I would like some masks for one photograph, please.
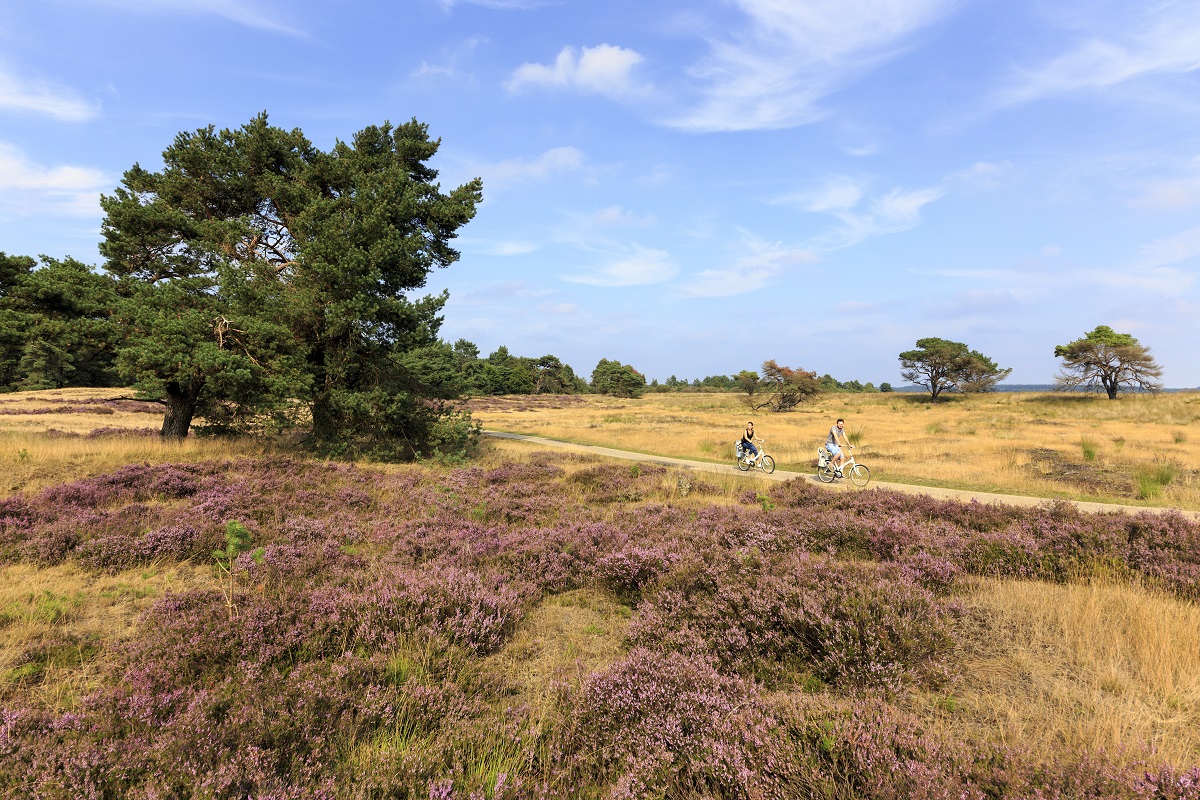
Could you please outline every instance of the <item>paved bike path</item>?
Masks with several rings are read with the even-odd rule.
[[[757,469],[744,474],[732,464],[720,464],[640,453],[593,445],[580,444],[523,434],[484,430],[484,434],[491,437],[525,442],[537,445],[606,457],[723,474],[752,476],[763,480],[785,481],[797,479],[807,480],[820,487],[834,491],[858,490],[846,480],[827,485],[816,480],[815,471],[802,473],[777,470],[769,475]],[[867,488],[882,488],[912,494],[922,494],[941,499],[951,499],[963,502],[999,503],[1021,506],[1036,506],[1049,500],[1044,498],[894,483],[872,480]],[[1082,511],[1098,513],[1123,511],[1128,513],[1169,511],[1173,509],[1082,501],[1069,501]],[[1200,520],[1200,512],[1179,510],[1181,514]]]

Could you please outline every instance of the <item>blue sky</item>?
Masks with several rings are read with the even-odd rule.
[[[323,150],[369,124],[418,118],[443,142],[435,163],[445,189],[479,175],[486,200],[458,240],[462,260],[430,277],[429,289],[450,291],[443,337],[474,340],[485,354],[503,344],[520,356],[557,355],[587,376],[600,358],[619,359],[660,380],[755,370],[765,358],[846,379],[899,384],[897,354],[927,335],[963,341],[1012,369],[1011,383],[1049,382],[1059,367],[1052,350],[1102,323],[1137,336],[1159,358],[1168,387],[1200,387],[1200,2],[1082,0],[607,0],[342,0],[0,0],[0,251],[99,261],[100,193],[110,193],[133,162],[158,169],[161,152],[181,129],[240,126],[264,109],[281,128],[299,127]]]

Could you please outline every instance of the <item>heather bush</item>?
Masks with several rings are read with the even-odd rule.
[[[743,495],[738,505],[671,506],[673,491],[659,466],[604,465],[570,454],[541,453],[529,463],[496,467],[427,465],[378,473],[354,466],[275,457],[183,465],[136,466],[0,502],[0,559],[50,565],[71,559],[95,571],[189,559],[208,565],[231,520],[244,525],[258,552],[234,554],[238,613],[231,619],[215,576],[208,588],[160,597],[125,643],[86,644],[97,679],[70,711],[37,708],[13,689],[0,712],[0,797],[400,798],[649,797],[1000,797],[1197,798],[1197,770],[1131,763],[1125,754],[1032,754],[978,742],[941,740],[889,701],[908,687],[941,681],[958,619],[953,597],[961,573],[1065,580],[1097,570],[1139,576],[1185,597],[1200,597],[1200,526],[1179,514],[1080,514],[1068,503],[1029,508],[954,503],[878,490],[830,495],[799,480]],[[545,707],[530,709],[528,690],[494,666],[522,672],[521,654],[503,650],[530,610],[547,596],[584,587],[611,593],[633,608],[623,657],[594,674],[578,666]]]
[[[763,761],[763,751],[769,752],[770,722],[758,713],[752,701],[757,691],[752,683],[723,675],[703,658],[636,648],[623,661],[604,672],[590,676],[578,689],[565,694],[555,749],[559,783],[568,787],[598,783],[607,798],[681,797],[688,796],[750,797],[763,796],[772,790],[775,776]]]
[[[952,643],[953,608],[892,566],[832,562],[802,554],[767,559],[748,551],[730,553],[708,552],[682,563],[647,589],[629,635],[635,644],[714,659],[723,669],[772,683],[795,680],[812,673],[828,684],[849,688],[878,687],[895,691],[911,681],[934,678]]]

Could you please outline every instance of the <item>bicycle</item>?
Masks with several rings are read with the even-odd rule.
[[[767,474],[773,473],[775,469],[775,462],[772,456],[766,454],[763,440],[756,437],[754,441],[759,447],[759,454],[757,459],[744,449],[740,439],[735,444],[738,469],[744,472],[749,470],[753,465],[761,469]]]
[[[870,470],[866,466],[856,463],[853,454],[842,463],[839,476],[838,469],[829,458],[829,454],[823,446],[818,449],[818,464],[816,472],[817,479],[824,483],[833,483],[838,477],[848,476],[853,484],[860,488],[865,487],[870,479]]]

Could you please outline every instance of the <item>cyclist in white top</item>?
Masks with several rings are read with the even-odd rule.
[[[849,443],[844,431],[844,419],[839,418],[831,428],[825,444],[826,449],[834,463],[836,474],[841,478],[841,467],[844,460],[845,456],[838,444],[839,435],[849,449],[853,449],[853,445]]]

